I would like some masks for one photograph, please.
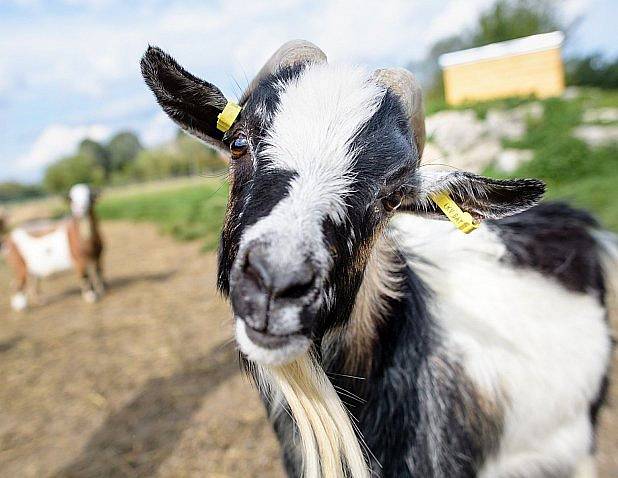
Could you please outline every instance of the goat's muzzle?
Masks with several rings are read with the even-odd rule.
[[[230,287],[230,296],[236,319],[243,322],[243,332],[252,343],[260,348],[273,350],[284,348],[296,339],[305,338],[310,335],[314,317],[317,309],[318,290],[318,272],[310,257],[306,257],[299,253],[291,257],[277,252],[276,248],[263,243],[254,243],[245,248],[237,260],[232,273]]]

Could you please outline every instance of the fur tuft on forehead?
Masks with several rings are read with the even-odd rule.
[[[349,147],[358,133],[377,111],[386,92],[385,88],[370,79],[370,75],[362,68],[347,66],[321,64],[308,66],[298,76],[278,85],[280,90],[278,105],[266,140],[267,146],[264,150],[273,167],[301,172],[309,170],[338,168],[340,173],[349,169],[353,154]]]
[[[278,83],[279,96],[277,106],[264,139],[264,146],[260,152],[260,158],[268,170],[294,172],[296,176],[290,185],[289,196],[292,201],[300,200],[304,206],[325,212],[337,223],[344,218],[344,197],[350,191],[354,177],[353,167],[357,152],[352,146],[358,134],[378,110],[386,93],[386,89],[370,79],[370,75],[362,68],[323,64],[315,64],[307,67],[296,77]]]

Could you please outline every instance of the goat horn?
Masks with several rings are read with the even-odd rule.
[[[244,93],[240,103],[244,103],[262,79],[268,75],[273,73],[282,68],[299,63],[325,63],[327,59],[326,55],[322,50],[312,43],[304,40],[292,40],[283,44],[267,61],[254,78]]]
[[[413,136],[417,148],[419,159],[422,155],[426,138],[422,95],[422,91],[420,85],[412,73],[403,68],[389,68],[387,69],[379,69],[374,72],[374,77],[379,83],[388,88],[399,97],[401,101],[408,118]]]

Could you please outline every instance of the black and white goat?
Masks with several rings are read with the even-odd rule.
[[[605,310],[606,273],[617,266],[614,241],[585,213],[552,203],[535,206],[545,190],[542,182],[530,179],[498,181],[463,172],[433,173],[419,165],[425,139],[421,92],[410,72],[397,68],[370,73],[358,68],[328,64],[323,52],[307,41],[285,43],[266,64],[240,100],[242,111],[227,133],[217,129],[217,117],[229,103],[219,89],[185,71],[169,55],[151,46],[142,59],[142,74],[162,107],[181,127],[219,149],[231,151],[229,203],[219,251],[219,288],[232,299],[237,340],[246,368],[256,380],[281,443],[288,476],[325,477],[539,477],[592,476],[596,417],[606,385],[611,343]],[[445,219],[431,197],[446,193],[477,220],[485,220],[473,234],[464,235]]]

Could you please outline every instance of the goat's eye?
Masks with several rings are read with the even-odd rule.
[[[405,195],[403,190],[398,190],[383,198],[382,202],[384,209],[388,212],[394,211],[399,208],[403,201]]]
[[[247,152],[248,146],[248,141],[246,137],[242,136],[237,136],[230,144],[230,151],[233,158],[238,158],[242,156]]]

